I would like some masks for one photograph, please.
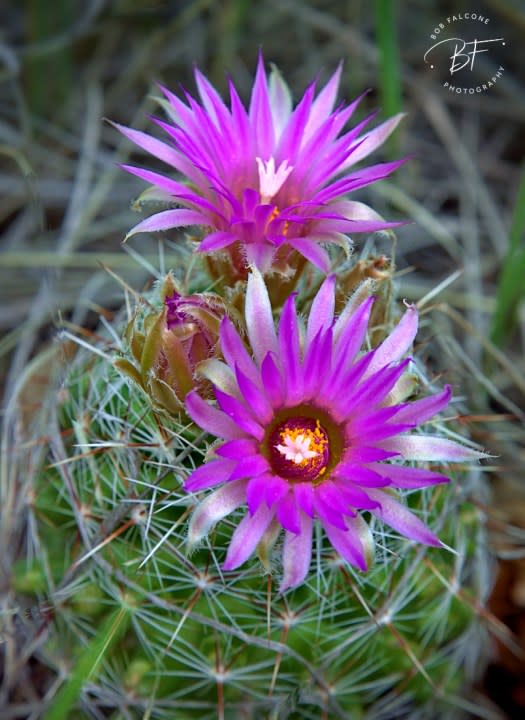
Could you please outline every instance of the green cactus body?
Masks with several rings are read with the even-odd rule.
[[[471,499],[479,486],[478,471],[446,469],[453,482],[422,491],[404,493],[405,502],[455,551],[418,546],[363,514],[372,525],[378,549],[375,561],[367,573],[356,571],[339,558],[317,525],[314,532],[314,557],[305,584],[279,595],[280,538],[269,538],[252,560],[236,571],[224,573],[220,568],[240,511],[219,523],[207,540],[190,553],[187,548],[187,522],[197,497],[180,489],[185,478],[208,454],[214,439],[194,426],[186,416],[161,411],[140,387],[112,364],[117,354],[101,344],[97,355],[82,349],[66,372],[57,406],[52,409],[49,454],[34,479],[33,499],[27,511],[32,523],[31,552],[13,568],[13,587],[28,607],[45,599],[52,610],[46,622],[46,636],[39,644],[39,659],[66,683],[92,648],[99,655],[66,705],[57,694],[50,698],[46,718],[151,718],[184,720],[194,718],[345,718],[375,720],[492,716],[467,698],[486,651],[488,630],[481,609],[487,590],[483,519]],[[100,634],[120,611],[125,614],[115,638],[99,648]],[[158,305],[158,295],[147,299]]]

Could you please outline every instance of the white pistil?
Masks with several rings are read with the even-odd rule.
[[[288,435],[284,438],[284,445],[279,444],[274,447],[284,456],[286,460],[299,464],[315,457],[320,454],[318,452],[310,449],[311,438],[307,437],[300,433],[297,437],[293,438]]]
[[[275,161],[272,155],[267,162],[263,162],[259,156],[256,159],[259,175],[259,190],[262,204],[269,203],[278,192],[294,168],[288,165],[288,160],[283,161],[275,171]]]

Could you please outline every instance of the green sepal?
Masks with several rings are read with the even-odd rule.
[[[164,335],[162,348],[168,363],[170,374],[173,378],[177,386],[178,393],[182,401],[185,397],[192,389],[194,385],[191,367],[185,350],[180,340],[174,332],[169,332]]]
[[[137,369],[131,362],[124,358],[117,358],[113,363],[116,368],[123,373],[129,377],[143,389],[145,389],[143,379],[140,373]]]
[[[149,383],[149,393],[153,401],[158,405],[162,407],[172,414],[178,414],[183,407],[174,390],[165,382],[157,378],[152,378]]]
[[[158,316],[153,323],[145,339],[140,362],[142,375],[146,376],[158,359],[162,346],[162,337],[166,322],[165,315],[166,313],[164,309]]]

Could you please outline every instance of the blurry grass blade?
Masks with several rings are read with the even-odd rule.
[[[65,46],[57,50],[51,46],[50,51],[41,57],[30,58],[27,63],[27,85],[29,104],[35,114],[44,117],[51,117],[59,107],[68,100],[73,85],[72,54],[70,47]],[[26,9],[26,36],[29,44],[39,44],[65,32],[71,27],[75,11],[75,4],[70,0],[56,0],[50,3],[46,0],[30,0]]]
[[[509,248],[500,273],[496,302],[496,307],[492,324],[492,341],[500,346],[512,329],[516,321],[516,312],[518,304],[525,295],[525,247],[523,240],[525,229],[525,164],[522,170],[509,237]]]
[[[118,638],[122,636],[129,623],[131,613],[127,607],[122,607],[110,615],[97,634],[85,648],[78,659],[70,676],[55,697],[49,709],[43,716],[43,720],[66,720],[71,717],[70,712],[81,692],[84,685],[96,675],[99,667],[110,647]]]
[[[389,117],[401,112],[401,88],[399,52],[396,29],[396,13],[397,3],[393,0],[375,0],[375,17],[376,39],[380,53],[379,70],[379,76],[381,100],[384,114]],[[395,155],[397,142],[395,138],[390,137],[387,143],[389,155]]]

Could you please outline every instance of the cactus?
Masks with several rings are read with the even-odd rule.
[[[283,79],[274,72],[268,89],[261,56],[248,115],[233,91],[231,116],[203,75],[196,75],[203,106],[186,107],[167,91],[166,108],[179,125],[161,124],[178,143],[177,150],[133,129],[120,128],[132,141],[187,174],[188,185],[139,168],[126,169],[157,184],[156,194],[175,208],[153,214],[128,233],[166,230],[186,225],[205,227],[190,271],[180,266],[110,322],[106,318],[87,342],[80,333],[36,360],[21,379],[7,410],[1,532],[5,548],[3,573],[10,589],[3,602],[6,676],[15,706],[26,660],[32,655],[42,671],[42,708],[31,707],[31,717],[58,720],[82,718],[235,719],[364,718],[372,720],[493,717],[471,690],[485,656],[490,618],[484,611],[488,580],[483,520],[474,499],[484,492],[478,469],[462,462],[479,457],[462,427],[451,418],[432,419],[431,436],[418,428],[450,400],[450,387],[420,404],[406,402],[436,389],[423,357],[401,360],[415,337],[418,311],[411,306],[401,320],[388,258],[365,256],[352,263],[343,231],[369,232],[393,227],[364,204],[341,199],[351,190],[389,175],[401,162],[381,164],[331,181],[378,146],[399,123],[399,115],[358,138],[362,125],[337,138],[354,106],[332,112],[340,68],[313,103],[313,86],[294,112]],[[407,458],[410,443],[424,472],[379,463],[395,455]],[[235,492],[229,482],[246,491],[240,508],[225,515],[218,502]],[[242,464],[242,448],[256,448],[250,456],[268,475]],[[208,473],[215,472],[227,490],[210,493]],[[358,353],[369,319],[366,343],[380,351]],[[48,377],[43,398],[36,395],[37,378]],[[228,426],[224,444],[208,430]],[[295,312],[308,319],[304,343]],[[264,478],[282,494],[270,501]],[[213,526],[205,514],[211,510],[224,519]],[[326,165],[311,167],[321,148]],[[232,129],[231,148],[218,143]],[[288,151],[290,159],[275,163],[274,155]],[[277,340],[272,323],[283,319]],[[265,522],[251,529],[260,510]],[[313,555],[308,539],[313,517]],[[332,265],[340,271],[323,280]],[[434,473],[434,459],[445,476]],[[242,548],[243,536],[254,546]]]
[[[187,522],[197,499],[180,487],[187,476],[211,452],[209,436],[194,426],[183,412],[169,413],[115,365],[115,360],[132,353],[126,331],[131,318],[120,317],[107,332],[80,349],[69,363],[52,402],[44,405],[49,437],[46,454],[34,459],[30,481],[12,491],[26,494],[24,519],[18,527],[5,517],[3,527],[26,553],[12,568],[12,606],[41,607],[37,618],[24,623],[28,643],[38,649],[38,660],[57,677],[48,681],[50,708],[44,718],[315,718],[402,718],[489,717],[465,695],[479,671],[487,637],[482,608],[487,588],[483,519],[471,499],[479,490],[478,470],[446,469],[453,482],[416,492],[404,491],[406,503],[454,550],[418,546],[370,519],[378,551],[374,565],[365,574],[342,561],[319,531],[306,583],[282,594],[277,591],[282,571],[277,551],[268,546],[239,570],[224,573],[221,566],[237,517],[219,523],[205,543],[190,553],[187,546]],[[370,327],[369,336],[385,333],[385,322],[396,310],[395,301],[383,300],[377,314],[382,324]],[[308,280],[299,287],[300,307],[306,311],[312,295]],[[148,306],[162,310],[161,285],[144,298]],[[416,361],[412,379],[424,386],[429,382],[422,362]],[[433,430],[450,437],[455,427],[436,420]],[[391,298],[390,289],[377,295]]]

